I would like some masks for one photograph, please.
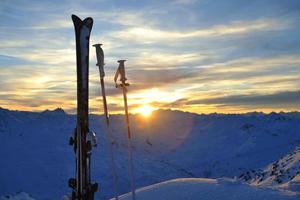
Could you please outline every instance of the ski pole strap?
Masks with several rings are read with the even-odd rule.
[[[120,79],[119,79],[124,85],[127,79],[125,73],[125,66],[124,64],[126,60],[120,60],[118,61],[119,65],[118,68],[114,77],[114,81],[116,84],[116,88],[117,86],[117,80],[120,75]]]

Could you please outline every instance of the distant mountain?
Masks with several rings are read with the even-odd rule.
[[[229,177],[233,178],[252,170],[264,169],[269,165],[286,156],[300,145],[300,116],[299,112],[265,114],[257,112],[242,114],[197,114],[179,111],[159,110],[152,113],[148,119],[136,114],[130,116],[133,138],[135,172],[137,181],[137,187],[141,187],[175,178],[212,178]],[[0,157],[4,159],[0,166],[0,195],[11,194],[20,191],[24,191],[32,195],[34,199],[59,199],[70,191],[67,185],[67,180],[75,175],[74,154],[72,147],[68,145],[68,140],[76,125],[76,115],[69,115],[59,108],[53,111],[35,112],[13,111],[0,108]],[[112,196],[111,176],[107,150],[107,137],[104,131],[105,125],[103,116],[90,115],[90,129],[96,132],[99,144],[93,151],[92,160],[92,175],[94,180],[100,183],[101,190],[97,194],[97,198],[107,198]],[[118,179],[118,189],[120,194],[128,192],[129,188],[127,144],[124,119],[124,115],[111,115],[111,125],[114,153],[116,160]],[[289,182],[296,187],[295,182]],[[296,177],[290,181],[296,181]]]
[[[67,113],[61,108],[57,108],[53,110],[48,110],[48,109],[42,112],[41,113],[41,114],[46,115],[64,115]]]

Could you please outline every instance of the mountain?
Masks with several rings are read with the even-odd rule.
[[[134,160],[137,188],[177,178],[207,178],[214,179],[222,177],[235,178],[248,171],[262,169],[293,151],[300,145],[300,116],[299,112],[285,113],[274,113],[266,114],[257,112],[242,114],[215,114],[202,115],[177,111],[165,110],[157,110],[148,119],[138,115],[130,115],[133,138]],[[0,195],[13,194],[20,191],[28,192],[35,200],[59,199],[70,191],[67,185],[68,179],[75,175],[75,156],[72,147],[68,145],[68,141],[76,125],[76,116],[65,113],[61,108],[53,111],[35,112],[13,111],[0,108],[0,157],[5,159],[1,162],[0,171]],[[100,189],[97,193],[97,198],[107,198],[112,197],[112,191],[109,161],[107,150],[107,137],[104,131],[105,125],[103,116],[90,115],[90,129],[97,133],[98,141],[98,146],[94,149],[92,157],[92,178],[100,184]],[[129,191],[127,144],[124,119],[124,115],[111,115],[111,127],[113,139],[113,149],[116,161],[119,194],[123,194]]]
[[[300,193],[300,147],[297,147],[296,149],[289,153],[285,156],[274,162],[268,165],[266,168],[262,169],[247,171],[240,175],[239,179],[243,180],[254,186],[276,186],[281,189],[288,189],[295,192]]]

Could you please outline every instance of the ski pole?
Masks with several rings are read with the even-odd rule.
[[[132,147],[131,138],[131,134],[129,118],[128,110],[127,97],[127,86],[129,86],[129,83],[126,83],[127,78],[125,76],[125,67],[124,62],[127,60],[119,60],[119,66],[115,75],[114,79],[117,88],[120,87],[122,88],[124,101],[125,117],[126,126],[127,130],[128,145],[129,163],[129,167],[130,167],[129,171],[131,178],[131,185],[132,195],[132,199],[135,200],[135,195],[136,197],[135,190],[135,178],[134,173],[133,158]],[[121,84],[117,84],[117,80],[120,75],[120,78]]]
[[[106,128],[109,142],[108,148],[112,173],[112,179],[114,194],[116,200],[118,200],[117,180],[115,164],[113,153],[112,144],[112,137],[110,127],[110,123],[108,111],[106,96],[105,89],[104,78],[105,74],[104,69],[104,53],[102,48],[101,47],[102,44],[95,44],[93,45],[96,49],[96,53],[97,61],[96,67],[97,65],[99,68],[100,80],[102,95],[103,102],[103,106],[106,123]]]

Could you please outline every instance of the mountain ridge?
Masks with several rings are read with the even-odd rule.
[[[299,116],[300,118],[300,111],[281,111],[275,112],[273,111],[268,113],[266,112],[259,111],[255,111],[236,113],[224,113],[220,112],[204,113],[196,113],[182,110],[170,109],[157,109],[152,112],[152,113],[159,112],[165,112],[182,113],[196,115],[212,116],[217,115],[229,115],[227,116],[233,115],[231,116],[240,115],[258,116],[263,115],[268,115],[272,116],[273,115],[275,116],[279,114],[282,115],[292,115]],[[74,113],[70,113],[66,112],[64,108],[59,107],[52,109],[46,109],[42,111],[35,111],[21,110],[17,110],[6,108],[0,106],[0,112],[8,112],[6,111],[15,112],[34,113],[60,113],[68,115],[77,115]],[[99,114],[94,113],[90,111],[89,115],[97,115],[95,116],[103,115],[103,113]],[[125,115],[121,113],[117,113],[111,114],[109,115]],[[141,115],[138,113],[128,113],[131,115]]]

